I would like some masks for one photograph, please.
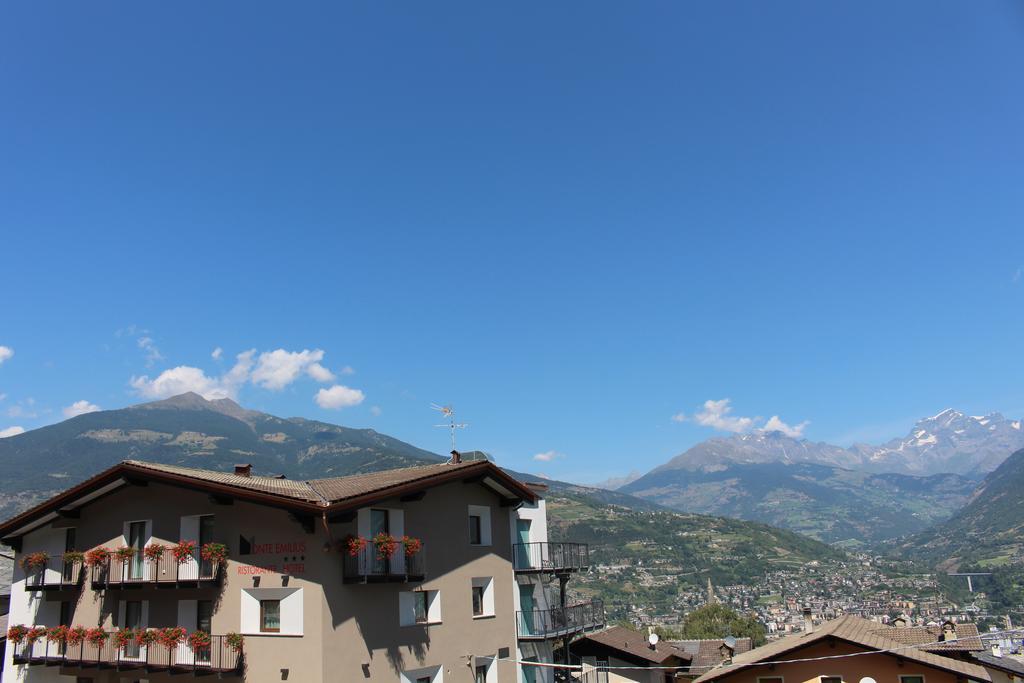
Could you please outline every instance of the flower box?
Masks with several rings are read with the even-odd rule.
[[[171,548],[172,553],[178,563],[183,564],[195,557],[196,545],[196,541],[187,540],[183,540]]]
[[[404,552],[407,557],[412,557],[419,553],[422,549],[422,542],[420,539],[406,535],[402,537],[401,541],[404,548]]]
[[[11,625],[7,631],[7,640],[12,643],[19,644],[24,640],[29,630],[25,625]]]
[[[23,569],[30,572],[45,568],[50,559],[50,555],[42,550],[24,555],[20,562]]]
[[[395,537],[389,534],[381,532],[373,537],[373,543],[376,548],[378,559],[390,559],[395,553],[397,549],[398,541]]]
[[[95,567],[101,565],[107,562],[110,557],[111,553],[110,549],[101,546],[90,550],[85,553],[85,562],[88,567]]]
[[[151,543],[145,547],[143,552],[146,559],[152,562],[159,562],[167,548],[165,545],[158,543]]]
[[[92,645],[100,649],[105,644],[109,637],[109,633],[98,627],[86,629],[85,636],[85,640]]]
[[[78,645],[84,641],[88,632],[83,626],[76,626],[69,629],[66,638],[67,645],[72,646]]]
[[[222,563],[226,561],[228,556],[228,549],[225,544],[212,542],[204,544],[201,548],[200,552],[201,560],[218,563]]]

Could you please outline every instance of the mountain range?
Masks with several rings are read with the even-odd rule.
[[[999,466],[1014,451],[1024,447],[1024,431],[1019,420],[1010,420],[997,413],[971,417],[955,410],[948,410],[918,421],[907,436],[876,446],[858,443],[848,448],[791,437],[775,430],[706,440],[617,490],[648,499],[677,510],[763,521],[829,542],[856,544],[876,542],[918,532],[950,517],[972,498],[979,479]]]
[[[372,430],[353,429],[300,418],[285,419],[246,409],[227,399],[209,401],[193,393],[123,409],[90,413],[0,441],[0,460],[8,465],[0,485],[0,517],[6,517],[121,460],[131,458],[229,471],[235,462],[252,462],[256,472],[307,478],[371,471],[440,461],[443,457]],[[670,511],[654,502],[623,493],[546,479],[551,538],[590,542],[596,559],[614,565],[671,557],[684,549],[687,566],[697,568],[681,581],[703,582],[707,576],[726,583],[754,581],[770,568],[805,562],[843,560],[843,552],[801,535],[764,524]],[[629,600],[645,597],[599,579],[584,584],[586,593],[608,598],[609,607],[625,610]],[[508,470],[521,480],[538,481],[538,476]]]

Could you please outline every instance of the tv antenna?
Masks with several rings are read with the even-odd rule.
[[[443,424],[435,425],[435,427],[446,428],[450,430],[452,446],[452,451],[456,451],[456,429],[463,429],[469,427],[468,423],[460,423],[456,422],[454,408],[450,405],[444,406],[440,406],[436,404],[431,404],[432,409],[439,411],[448,422],[447,424]]]

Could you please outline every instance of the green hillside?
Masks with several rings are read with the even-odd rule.
[[[944,474],[921,477],[898,474],[876,474],[811,463],[786,464],[772,462],[752,464],[729,464],[703,470],[673,469],[653,472],[624,487],[620,490],[678,510],[760,521],[807,535],[829,543],[839,543],[854,547],[920,531],[949,517],[966,502],[976,483],[960,475]]]

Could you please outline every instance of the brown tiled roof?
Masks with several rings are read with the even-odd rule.
[[[475,468],[481,461],[456,464],[442,463],[438,464],[379,471],[375,472],[341,477],[313,480],[308,482],[311,488],[324,499],[332,503],[338,503],[345,500],[381,491],[397,486],[428,480],[438,475]]]
[[[489,461],[474,461],[455,464],[442,463],[326,479],[304,481],[262,476],[243,476],[230,472],[215,471],[134,460],[128,460],[114,466],[1,524],[0,537],[15,536],[37,520],[64,508],[72,508],[91,493],[125,480],[142,479],[195,487],[212,493],[290,509],[308,514],[332,513],[458,479],[479,480],[507,499],[537,500],[537,494]]]
[[[980,651],[985,649],[976,625],[972,623],[956,624],[956,640],[943,641],[943,633],[942,626],[886,627],[878,629],[877,634],[902,644],[926,646],[921,648],[932,652],[955,651],[959,652],[972,651]]]
[[[722,660],[720,649],[725,642],[721,639],[705,639],[700,640],[672,641],[672,644],[684,650],[692,657],[690,668],[690,673],[701,673],[720,664]],[[735,657],[752,649],[752,641],[750,637],[736,638],[733,655]]]
[[[128,460],[123,463],[143,469],[183,476],[191,479],[255,491],[313,503],[320,503],[321,499],[311,487],[308,482],[253,475],[248,477],[237,475],[232,473],[133,460]]]
[[[617,626],[602,631],[590,634],[579,640],[576,644],[589,641],[617,651],[635,659],[641,659],[656,664],[660,664],[671,658],[676,657],[684,661],[689,661],[690,657],[686,652],[667,641],[659,641],[652,650],[646,634],[625,627]]]
[[[870,650],[890,650],[899,647],[898,657],[954,673],[965,678],[986,682],[991,680],[986,670],[978,665],[915,648],[887,637],[889,633],[898,629],[881,629],[878,623],[847,614],[837,619],[826,622],[810,633],[804,633],[780,639],[733,658],[732,666],[715,668],[698,677],[695,683],[702,683],[724,677],[761,662],[779,661],[780,657],[830,637],[858,645]]]

